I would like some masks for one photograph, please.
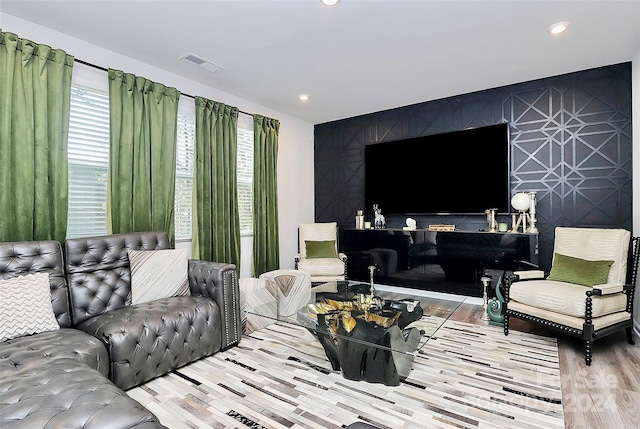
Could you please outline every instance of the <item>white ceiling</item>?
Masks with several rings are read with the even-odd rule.
[[[640,52],[640,1],[385,1],[343,0],[334,7],[323,6],[319,0],[278,1],[262,0],[247,1],[185,0],[161,1],[111,1],[77,0],[22,1],[0,0],[0,11],[42,25],[312,123],[316,124],[459,94],[606,65],[629,61]],[[224,67],[221,72],[211,73],[177,59],[188,51]],[[571,21],[571,26],[564,34],[553,36],[545,30],[556,21]],[[309,101],[303,103],[297,99],[302,92],[310,95]]]

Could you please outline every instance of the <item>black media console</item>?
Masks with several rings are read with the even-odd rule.
[[[348,255],[347,266],[349,279],[365,281],[369,280],[369,265],[375,265],[377,269],[374,279],[378,283],[434,291],[481,297],[483,290],[480,280],[485,269],[517,269],[519,260],[538,264],[538,234],[530,234],[501,232],[453,231],[431,231],[427,229],[407,230],[390,228],[382,229],[354,229],[348,228],[341,231],[340,250]]]

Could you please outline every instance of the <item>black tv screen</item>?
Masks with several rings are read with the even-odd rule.
[[[508,213],[510,196],[509,182],[510,168],[509,143],[509,124],[504,123],[494,125],[408,139],[374,144],[365,146],[365,196],[366,212],[371,214],[373,204],[378,204],[383,214],[417,215],[422,214],[483,214],[486,209],[498,209],[498,213]]]

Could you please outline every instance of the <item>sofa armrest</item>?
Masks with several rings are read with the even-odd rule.
[[[540,279],[544,279],[545,277],[545,272],[541,270],[525,270],[521,271],[514,271],[513,274],[519,277],[516,278],[521,281],[523,280]]]
[[[236,267],[232,264],[195,260],[189,260],[188,276],[190,289],[193,295],[208,297],[214,300],[220,307],[222,327],[222,339],[221,350],[226,349],[239,343],[241,336],[241,320],[239,286]]]
[[[604,284],[600,285],[593,286],[592,293],[594,295],[600,296],[612,294],[621,292],[625,289],[625,285],[621,284]]]

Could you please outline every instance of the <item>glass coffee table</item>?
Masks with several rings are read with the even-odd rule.
[[[409,375],[415,356],[435,334],[453,312],[463,302],[464,298],[452,297],[444,300],[379,290],[372,295],[369,284],[355,281],[339,281],[326,283],[313,287],[311,291],[299,292],[286,296],[280,295],[267,303],[248,309],[246,313],[275,321],[304,327],[318,339],[335,371],[341,371],[345,378],[389,385],[398,385]]]

